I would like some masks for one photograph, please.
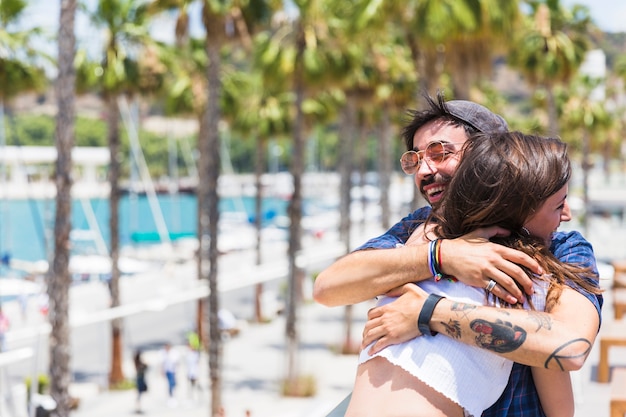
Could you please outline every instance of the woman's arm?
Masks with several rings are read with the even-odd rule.
[[[569,372],[550,370],[536,367],[532,367],[531,371],[543,410],[547,417],[572,417],[575,411],[573,391]]]
[[[431,330],[447,335],[466,344],[480,347],[522,364],[557,370],[576,370],[581,368],[592,347],[599,328],[599,317],[597,309],[589,299],[573,289],[565,287],[557,304],[550,313],[506,308],[499,308],[460,303],[445,298],[437,304],[429,323]],[[428,294],[415,285],[407,284],[396,294],[401,297],[389,304],[371,309],[368,313],[368,321],[365,325],[363,347],[375,341],[369,353],[374,353],[389,345],[399,343],[420,335],[416,325],[417,319]]]

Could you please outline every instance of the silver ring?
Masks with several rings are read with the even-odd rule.
[[[497,284],[496,281],[492,280],[490,280],[485,288],[487,290],[485,291],[491,292]]]

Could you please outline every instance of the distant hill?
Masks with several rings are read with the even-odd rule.
[[[616,59],[620,55],[626,55],[626,32],[620,32],[616,33],[604,32],[601,38],[593,41],[596,47],[603,49],[607,57],[607,68],[612,69]]]

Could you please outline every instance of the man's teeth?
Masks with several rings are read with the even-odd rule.
[[[429,189],[427,192],[428,195],[430,196],[435,194],[438,193],[442,192],[444,189],[444,187],[442,186],[437,186],[439,187],[434,187]]]

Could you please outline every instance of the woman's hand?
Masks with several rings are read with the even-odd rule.
[[[387,293],[388,296],[399,298],[385,305],[372,308],[368,312],[368,320],[365,325],[363,333],[362,349],[376,340],[376,342],[370,349],[369,353],[374,354],[387,346],[404,342],[421,335],[417,327],[417,320],[422,307],[429,294],[414,284],[406,284]]]

